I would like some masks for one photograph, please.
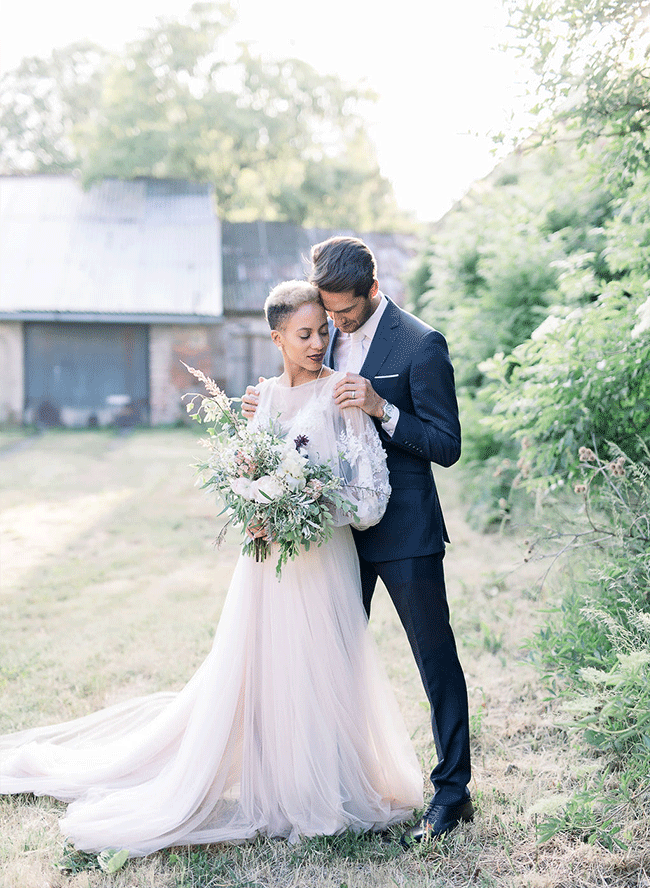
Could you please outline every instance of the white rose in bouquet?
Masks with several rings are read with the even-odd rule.
[[[286,474],[283,479],[285,483],[290,489],[295,491],[302,490],[305,486],[306,481],[304,477],[297,477],[290,474]]]
[[[271,500],[278,500],[285,494],[285,488],[281,479],[275,475],[266,475],[251,483],[251,485],[254,495],[254,499],[259,503],[267,503]]]
[[[242,477],[230,479],[230,487],[235,494],[247,500],[253,500],[255,497],[255,491],[253,488],[253,482],[246,478]]]

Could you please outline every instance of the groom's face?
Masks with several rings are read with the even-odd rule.
[[[374,311],[371,296],[365,297],[355,295],[354,291],[335,293],[319,290],[322,301],[328,314],[337,328],[346,333],[352,333],[364,324]]]

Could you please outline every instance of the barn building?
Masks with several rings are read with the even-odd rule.
[[[261,308],[270,288],[282,280],[306,275],[310,245],[338,231],[308,230],[282,222],[226,223],[217,218],[210,186],[179,181],[144,178],[131,181],[103,180],[85,191],[73,175],[0,176],[0,421],[73,427],[176,423],[185,417],[182,395],[198,387],[181,362],[198,367],[217,381],[231,397],[240,394],[250,381],[280,370],[279,354],[270,341]],[[403,276],[416,248],[413,239],[387,234],[362,234],[379,259],[381,287],[400,303],[404,299]]]

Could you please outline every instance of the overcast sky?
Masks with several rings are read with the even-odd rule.
[[[255,43],[259,51],[273,57],[297,56],[308,61],[322,73],[335,73],[349,84],[364,84],[380,95],[369,124],[383,174],[392,181],[399,204],[426,222],[439,218],[475,179],[485,176],[495,164],[491,134],[505,128],[513,110],[517,113],[527,84],[514,59],[497,48],[506,37],[506,19],[499,0],[400,0],[385,11],[363,0],[331,0],[320,4],[303,0],[240,0],[234,3],[239,15],[238,37]],[[109,3],[94,3],[89,0],[33,0],[24,3],[6,0],[0,13],[0,69],[14,68],[25,55],[48,55],[52,49],[86,37],[111,49],[119,49],[160,16],[182,17],[190,5],[189,0],[113,0]]]

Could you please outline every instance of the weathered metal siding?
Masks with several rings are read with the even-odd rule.
[[[85,193],[78,182],[70,176],[37,176],[29,177],[0,177],[0,220],[3,234],[0,244],[0,262],[3,277],[0,309],[6,311],[117,312],[190,314],[219,316],[222,312],[220,230],[208,186],[166,180],[102,181]]]
[[[354,232],[319,228],[303,229],[291,223],[258,221],[251,223],[222,222],[223,303],[225,313],[230,315],[253,314],[261,311],[266,297],[273,286],[287,279],[303,279],[309,274],[311,246],[334,235],[353,235]],[[412,236],[371,232],[358,235],[368,244],[376,258],[381,289],[399,304],[403,304],[406,296],[405,277],[417,249],[417,242]]]
[[[25,418],[27,422],[74,427],[116,424],[130,425],[149,422],[148,329],[145,325],[123,324],[29,323],[25,324]]]
[[[222,223],[223,296],[225,311],[229,313],[259,313],[271,288],[284,280],[303,279],[310,265],[300,257],[309,255],[310,246],[307,232],[292,223],[258,221],[250,223]]]

